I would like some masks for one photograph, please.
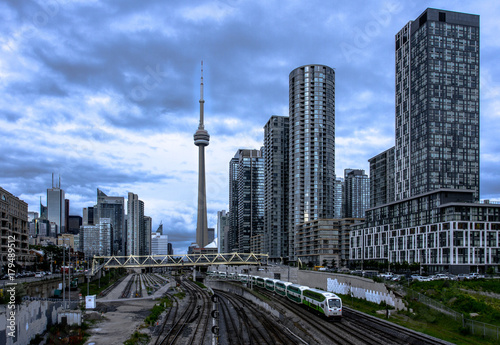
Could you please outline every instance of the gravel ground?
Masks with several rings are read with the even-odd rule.
[[[150,313],[150,311],[160,297],[168,290],[170,286],[175,286],[175,281],[172,281],[162,287],[152,296],[140,298],[118,299],[131,276],[130,274],[114,289],[106,297],[97,299],[95,312],[102,312],[103,318],[95,323],[88,331],[91,335],[85,343],[87,345],[95,344],[96,345],[105,345],[122,344],[142,325],[144,320]],[[149,335],[149,329],[145,328],[140,331]]]
[[[94,324],[93,328],[87,330],[91,335],[85,343],[86,344],[106,345],[123,344],[143,322],[156,302],[151,299],[143,299],[139,300],[133,299],[129,299],[122,302],[113,302],[105,303],[116,311],[109,311],[103,314],[104,318]],[[144,333],[148,333],[149,329],[144,329]]]

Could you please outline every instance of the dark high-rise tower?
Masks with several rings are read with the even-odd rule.
[[[200,120],[198,129],[194,135],[194,143],[199,149],[199,169],[198,192],[198,208],[197,219],[196,242],[199,247],[203,247],[208,244],[208,234],[207,213],[205,171],[205,147],[209,145],[209,141],[210,137],[208,133],[204,128],[204,110],[203,87],[203,61],[201,65],[200,101],[199,99],[200,107]]]
[[[442,188],[473,190],[475,199],[479,199],[479,65],[480,46],[479,16],[475,15],[428,8],[415,21],[411,21],[401,29],[395,37],[396,61],[396,104],[395,187],[395,200],[401,200]]]
[[[264,127],[264,148],[263,146],[265,188],[264,227],[264,253],[269,254],[269,261],[280,262],[283,258],[287,259],[289,255],[289,248],[288,244],[289,238],[289,209],[288,205],[289,201],[288,181],[289,163],[288,159],[289,151],[289,117],[273,115]]]

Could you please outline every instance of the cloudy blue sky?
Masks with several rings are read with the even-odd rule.
[[[61,176],[62,186],[71,202],[71,214],[82,215],[82,208],[95,205],[97,187],[109,195],[125,196],[134,191],[145,203],[145,213],[152,217],[154,229],[162,222],[176,253],[182,253],[195,240],[198,154],[192,138],[198,124],[199,106],[200,61],[204,60],[205,100],[205,126],[212,138],[206,152],[207,190],[209,226],[216,227],[216,211],[228,208],[228,163],[238,148],[259,148],[263,141],[263,127],[271,115],[288,115],[288,75],[297,66],[314,63],[329,65],[336,69],[336,173],[341,176],[345,168],[368,169],[367,159],[394,145],[394,35],[409,21],[415,19],[428,7],[479,14],[481,22],[481,199],[500,200],[500,141],[496,138],[500,132],[500,2],[496,1],[257,1],[231,0],[209,1],[134,1],[47,0],[31,1],[4,0],[0,4],[0,185],[29,204],[29,210],[37,212],[40,196],[44,204],[52,173]]]

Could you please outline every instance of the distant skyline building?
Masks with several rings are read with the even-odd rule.
[[[229,213],[224,210],[222,210],[217,212],[217,231],[218,245],[218,249],[219,253],[226,253],[231,252],[228,250],[227,243],[227,237],[229,229]]]
[[[263,248],[263,253],[268,254],[271,262],[281,262],[289,257],[289,188],[289,117],[273,115],[269,120],[264,127],[264,143],[263,150],[264,164],[265,194]]]
[[[127,255],[144,255],[144,240],[143,236],[145,235],[144,208],[144,202],[138,198],[138,195],[133,193],[129,192],[127,202]]]
[[[345,211],[342,218],[364,218],[365,212],[369,207],[370,199],[370,179],[363,169],[348,169],[344,169],[344,193]]]
[[[215,238],[215,228],[208,228],[208,238],[209,244],[213,242]]]
[[[70,215],[68,218],[68,226],[67,233],[75,234],[75,235],[79,233],[80,226],[82,225],[82,217],[80,216],[74,215]]]
[[[251,149],[239,149],[231,161],[230,170],[230,179],[234,177],[233,185],[230,188],[230,219],[236,220],[236,228],[232,222],[230,225],[230,238],[235,240],[233,251],[244,253],[257,252],[253,249],[261,249],[262,244],[257,241],[262,241],[264,221],[264,162],[261,150]],[[257,237],[254,239],[254,247],[252,244],[252,237]]]
[[[58,184],[54,184],[54,177],[52,174],[52,188],[47,189],[47,219],[52,222],[57,226],[56,231],[57,234],[64,233],[66,221],[65,217],[66,213],[65,208],[65,192],[61,188],[61,182],[59,176]]]
[[[209,145],[210,136],[204,127],[204,110],[203,87],[203,61],[201,65],[200,100],[199,99],[200,107],[200,119],[198,128],[194,135],[194,143],[199,149],[199,168],[198,191],[198,208],[197,217],[196,240],[197,245],[202,248],[209,243],[208,236],[207,206],[206,197],[205,159],[205,147]]]
[[[78,236],[78,240],[79,250],[83,252],[87,259],[95,255],[106,256],[114,255],[112,253],[113,236],[114,236],[113,226],[110,218],[101,218],[98,225],[81,225]]]
[[[94,225],[94,207],[85,207],[87,208],[83,208],[82,226],[83,225]]]
[[[344,179],[341,177],[337,177],[334,183],[334,219],[338,219],[343,218],[344,210]]]
[[[112,196],[107,195],[99,189],[97,189],[97,205],[93,207],[94,219],[94,223],[95,225],[99,224],[101,218],[109,218],[113,229],[113,242],[112,249],[113,255],[126,255],[126,241],[127,235],[125,227],[125,218],[124,197]],[[90,208],[88,208],[88,216],[90,216]],[[90,224],[90,217],[87,219]]]
[[[164,235],[160,232],[157,230],[158,231],[152,234],[151,235],[151,255],[169,255],[168,246],[168,235]]]
[[[144,216],[144,231],[141,237],[142,237],[142,244],[140,245],[140,249],[143,254],[140,255],[150,255],[151,253],[151,248],[152,222],[152,218],[148,216]]]
[[[295,262],[297,249],[295,245],[295,239],[298,231],[302,229],[301,224],[320,219],[332,219],[334,215],[335,163],[335,70],[327,66],[314,64],[298,67],[289,74],[289,121],[290,125],[289,182],[289,190],[290,230],[289,245],[290,259]]]

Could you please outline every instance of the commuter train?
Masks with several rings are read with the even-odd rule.
[[[230,280],[239,281],[243,283],[250,283],[260,288],[275,292],[279,295],[287,298],[291,301],[305,306],[308,308],[329,318],[342,319],[342,301],[340,297],[333,293],[288,282],[275,279],[243,274],[227,274],[224,272],[211,271],[206,273],[210,276]]]

